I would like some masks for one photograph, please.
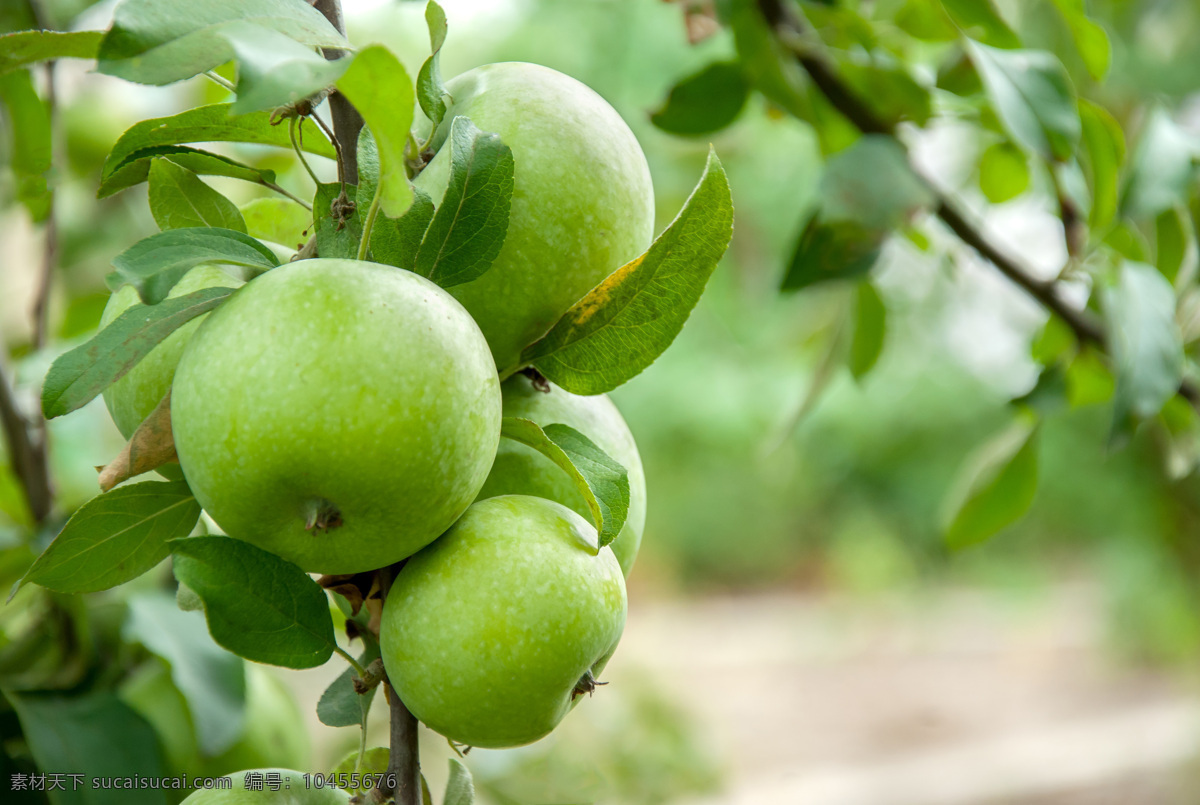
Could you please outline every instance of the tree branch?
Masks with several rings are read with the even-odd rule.
[[[964,214],[958,201],[935,186],[914,168],[915,172],[934,194],[936,215],[963,242],[971,247],[1006,277],[1067,324],[1081,343],[1090,343],[1105,349],[1106,335],[1103,326],[1084,310],[1077,309],[1062,299],[1058,282],[1038,279],[1016,259],[994,244]],[[797,43],[794,37],[803,31],[803,24],[781,0],[758,0],[759,9],[812,81],[833,107],[862,132],[896,136],[894,127],[874,114],[852,89],[840,79],[827,61]],[[1200,389],[1189,380],[1183,380],[1177,392],[1200,411]],[[1078,237],[1078,232],[1067,231],[1068,243]],[[1070,229],[1075,222],[1066,220],[1063,225]]]
[[[44,429],[32,427],[21,414],[16,402],[14,393],[4,372],[0,366],[0,425],[12,469],[20,483],[30,512],[34,522],[40,524],[48,517],[52,503],[52,498],[44,436],[40,438],[36,435],[39,431],[44,435]]]
[[[345,96],[335,90],[328,97],[333,127],[337,141],[342,145],[339,149],[339,174],[343,182],[357,185],[358,175],[356,146],[359,133],[363,125],[362,117]],[[340,0],[314,0],[313,6],[322,13],[339,32],[344,34],[345,30]],[[322,50],[326,58],[332,60],[340,57],[343,53],[340,49],[327,48]]]
[[[385,779],[395,779],[397,785],[392,793],[396,805],[421,805],[422,800],[417,718],[408,710],[388,679],[385,683],[385,694],[389,704],[390,726],[390,744],[389,761]],[[403,562],[379,570],[380,595],[384,603],[396,574]],[[376,797],[387,795],[380,789],[376,789]]]

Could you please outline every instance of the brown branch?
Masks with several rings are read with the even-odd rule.
[[[1102,325],[1084,310],[1077,309],[1062,299],[1058,282],[1038,279],[1018,261],[993,243],[966,218],[958,201],[940,190],[913,169],[934,194],[936,215],[963,242],[971,247],[1011,281],[1066,323],[1080,342],[1106,347],[1106,335]],[[834,108],[862,132],[896,136],[894,127],[874,114],[852,89],[841,80],[827,61],[797,43],[795,39],[803,29],[802,23],[781,0],[757,0],[760,10],[812,81]],[[1200,411],[1200,388],[1185,379],[1177,392]],[[1069,245],[1078,238],[1073,221],[1064,214],[1064,224]]]
[[[43,428],[33,427],[24,417],[17,406],[14,393],[4,372],[0,366],[0,425],[12,469],[21,485],[31,516],[38,525],[48,517],[52,505],[52,496]]]
[[[339,148],[339,177],[344,183],[357,184],[358,175],[356,145],[358,140],[358,135],[363,125],[362,117],[345,96],[335,90],[328,96],[333,127],[338,142],[343,145]],[[315,0],[313,4],[330,22],[343,35],[345,30],[340,0]],[[323,52],[326,58],[331,60],[342,57],[343,51],[333,48],[324,48]]]
[[[385,696],[389,704],[390,726],[390,744],[389,761],[385,778],[395,780],[395,789],[391,793],[397,805],[421,805],[422,799],[418,736],[418,721],[408,709],[388,680],[385,684]],[[385,601],[396,573],[402,563],[378,570],[381,598]],[[377,801],[387,793],[381,789],[376,789]]]

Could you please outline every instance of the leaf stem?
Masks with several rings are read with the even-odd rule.
[[[339,646],[335,646],[335,651],[347,661],[353,668],[359,677],[365,677],[367,674],[366,669],[350,654]]]
[[[363,222],[363,227],[362,234],[357,254],[357,259],[361,261],[366,260],[369,249],[372,230],[377,216],[381,201],[382,181],[376,186],[374,195],[366,216]]]
[[[216,84],[231,92],[236,93],[236,88],[234,84],[218,74],[213,70],[208,70],[202,74]]]
[[[320,181],[304,156],[303,152],[297,137],[298,128],[303,124],[303,118],[292,118],[289,122],[289,135],[295,152],[300,162],[308,173],[314,184],[320,185]]]
[[[261,181],[264,186],[294,201],[310,211],[312,210],[312,205],[308,202],[295,195],[276,183],[267,181]]]

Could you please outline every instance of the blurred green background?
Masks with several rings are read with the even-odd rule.
[[[1027,517],[981,546],[951,553],[941,541],[945,501],[977,448],[1014,421],[1010,400],[1031,390],[1038,371],[1028,348],[1046,315],[967,254],[946,252],[944,234],[927,220],[913,221],[913,237],[891,242],[873,281],[889,307],[887,339],[879,365],[859,383],[842,367],[822,367],[851,290],[834,284],[784,297],[777,292],[784,265],[815,198],[823,156],[812,130],[754,96],[735,125],[711,139],[730,176],[736,212],[734,243],[676,344],[648,370],[613,394],[639,442],[649,485],[649,517],[641,555],[631,581],[631,624],[643,603],[769,593],[834,598],[870,608],[935,598],[941,589],[971,588],[1036,607],[1063,584],[1086,582],[1103,614],[1103,645],[1124,663],[1186,672],[1200,655],[1200,494],[1194,472],[1168,460],[1153,428],[1144,428],[1125,446],[1106,447],[1112,414],[1104,387],[1093,404],[1049,412],[1043,423],[1037,498]],[[710,140],[673,138],[648,122],[674,82],[734,48],[726,31],[689,44],[681,4],[644,0],[446,1],[451,30],[441,66],[447,76],[492,61],[521,60],[548,65],[586,82],[619,110],[644,146],[655,181],[659,231],[671,221],[702,170]],[[145,185],[96,202],[100,164],[118,135],[140,118],[170,114],[202,99],[221,101],[224,90],[199,78],[168,88],[136,87],[64,65],[60,69],[60,114],[68,160],[58,166],[61,253],[51,317],[61,348],[94,331],[107,295],[103,281],[113,254],[157,230],[145,205]],[[1200,126],[1196,92],[1200,85],[1200,8],[1188,0],[1114,0],[1087,4],[1113,40],[1113,70],[1101,90],[1108,108],[1131,115],[1150,96],[1180,110],[1183,125]],[[608,779],[628,781],[622,801],[666,802],[683,791],[712,789],[721,768],[661,683],[649,686],[604,741]],[[1065,256],[1046,182],[1003,206],[987,206],[970,165],[983,146],[949,114],[925,131],[905,132],[916,153],[983,215],[992,233],[1039,268],[1055,269]],[[40,241],[18,205],[0,210],[4,254],[0,285],[0,328],[25,393],[34,394],[50,357],[29,353],[28,308]],[[55,477],[66,508],[95,493],[95,472],[121,445],[99,402],[51,425]],[[345,1],[351,40],[389,44],[414,75],[429,48],[420,3]],[[496,764],[496,801],[534,801],[513,793],[525,777],[546,781],[575,755],[555,745],[512,761],[479,760],[484,772]],[[1037,0],[998,3],[1031,46],[1053,47],[1065,34]],[[276,169],[284,186],[306,196],[311,185],[287,154],[244,149],[240,157]],[[0,538],[24,517],[11,472],[0,472]],[[102,2],[75,23],[80,29],[104,26],[113,5]],[[241,203],[255,191],[217,178],[212,184]],[[822,393],[805,403],[815,383]]]

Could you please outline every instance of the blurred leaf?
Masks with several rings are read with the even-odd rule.
[[[1164,210],[1186,202],[1189,187],[1195,174],[1194,158],[1197,150],[1193,139],[1185,133],[1163,108],[1157,106],[1150,113],[1143,128],[1134,154],[1120,204],[1122,214],[1138,219],[1155,217]]]
[[[473,805],[475,798],[475,792],[471,774],[466,765],[456,758],[449,758],[450,770],[442,805]]]
[[[0,76],[0,101],[3,105],[11,130],[9,163],[16,179],[16,196],[26,207],[35,223],[43,221],[49,216],[52,200],[52,193],[48,186],[46,175],[51,166],[51,125],[49,109],[36,93],[29,70],[19,70]]]
[[[898,228],[914,216],[917,211],[933,202],[932,191],[912,171],[903,147],[893,137],[885,135],[866,135],[848,149],[832,157],[827,161],[821,182],[822,220],[829,222],[852,221],[868,229],[885,232]]]
[[[199,3],[194,0],[123,0],[114,13],[112,26],[100,44],[97,71],[139,83],[163,85],[191,77],[231,60],[236,52],[227,37],[229,30],[249,24],[269,29],[307,46],[343,48],[349,44],[319,11],[307,4],[285,0],[208,0]]]
[[[203,601],[209,630],[214,640],[226,649],[252,661],[294,668],[309,668],[321,665],[332,655],[335,645],[332,620],[325,592],[297,566],[246,542],[223,536],[178,539],[171,543],[176,577],[194,591]]]
[[[154,159],[149,172],[149,201],[151,212],[156,222],[162,230],[198,227],[212,227],[246,232],[246,224],[239,210],[231,201],[199,179],[195,174],[164,159]]]
[[[781,290],[788,291],[798,290],[829,280],[857,279],[869,272],[880,255],[885,236],[880,232],[868,229],[854,222],[824,223],[819,213],[811,216],[802,233],[781,285]]]
[[[932,113],[931,98],[928,90],[914,79],[902,64],[883,64],[878,60],[863,60],[851,54],[837,60],[837,68],[840,76],[874,113],[886,123],[893,126],[903,121],[910,121],[921,127],[927,123]]]
[[[1092,230],[1099,230],[1109,225],[1116,213],[1118,202],[1118,180],[1125,153],[1124,135],[1117,121],[1104,108],[1082,98],[1079,103],[1083,143],[1089,170],[1088,177],[1093,201],[1089,221]]]
[[[363,754],[361,768],[358,763],[359,753],[356,749],[347,754],[332,770],[332,775],[345,774],[347,782],[354,782],[356,778],[349,776],[358,771],[359,776],[356,782],[369,786],[379,778],[374,776],[386,774],[390,758],[390,749],[386,747],[376,747],[366,750]],[[352,796],[360,792],[365,792],[369,794],[370,788],[356,787],[351,785],[342,789]]]
[[[701,70],[680,80],[670,91],[668,98],[660,108],[651,115],[651,122],[660,129],[677,135],[706,135],[723,129],[735,120],[745,105],[750,90],[739,62],[713,62]]]
[[[1180,480],[1193,472],[1200,463],[1200,419],[1194,406],[1181,396],[1177,395],[1167,401],[1159,415],[1159,420],[1167,437],[1164,453],[1166,475],[1172,480]]]
[[[141,149],[130,154],[101,183],[97,197],[102,199],[147,180],[151,163],[161,157],[196,174],[225,176],[267,186],[275,182],[275,174],[273,170],[258,169],[224,156],[184,146],[165,145]]]
[[[855,316],[855,327],[850,347],[848,362],[850,371],[856,380],[861,380],[876,364],[884,346],[887,326],[887,308],[875,287],[868,281],[863,281],[858,284],[857,290]]]
[[[1007,430],[981,447],[968,462],[950,496],[945,540],[950,549],[959,549],[983,542],[1024,515],[1032,503],[1037,490],[1038,472],[1037,427],[1032,421],[1023,420],[1015,423]]]
[[[94,498],[76,511],[61,532],[39,557],[20,581],[19,587],[31,582],[62,593],[96,592],[122,584],[150,570],[169,555],[168,540],[189,535],[199,517],[200,509],[186,483],[149,481],[118,488]]]
[[[380,208],[385,215],[395,218],[401,215],[412,202],[412,193],[406,170],[405,152],[413,120],[414,108],[414,92],[412,82],[400,61],[385,46],[373,45],[361,50],[337,84],[337,89],[345,95],[359,112],[372,133],[378,148],[380,167]]]
[[[123,284],[134,285],[146,305],[159,305],[182,276],[192,268],[204,263],[222,263],[242,266],[261,271],[279,266],[279,260],[270,249],[245,233],[229,229],[199,227],[168,230],[143,239],[114,258],[112,264],[115,270],[105,279],[113,290]]]
[[[939,0],[905,0],[904,4],[896,13],[893,21],[897,27],[915,38],[927,41],[946,42],[956,39],[959,33],[953,22],[943,8]]]
[[[96,56],[104,31],[63,32],[44,30],[31,30],[7,34],[0,37],[0,74],[40,61],[68,58],[90,59]]]
[[[296,202],[287,199],[275,198],[258,198],[240,207],[240,212],[245,222],[247,232],[251,237],[297,249],[305,242],[308,231],[312,228],[313,218],[312,213]]]
[[[372,688],[364,694],[358,694],[354,689],[353,680],[357,675],[353,667],[349,665],[323,692],[317,704],[316,712],[321,723],[331,727],[359,726],[365,730],[370,707],[378,688]],[[365,641],[364,649],[358,660],[364,668],[381,656],[378,645],[373,641]]]
[[[317,253],[324,258],[356,259],[359,245],[362,235],[362,217],[368,210],[354,202],[357,189],[355,185],[345,184],[346,198],[341,197],[343,186],[338,183],[319,183],[313,205]]]
[[[999,48],[1015,48],[1020,46],[1020,40],[999,12],[992,0],[941,0],[942,5],[957,26],[962,29],[966,35]]]
[[[710,149],[705,171],[677,217],[645,253],[611,274],[567,311],[545,336],[524,350],[521,363],[535,365],[547,378],[572,393],[588,395],[607,392],[640,373],[662,353],[678,335],[732,237],[733,212],[728,180],[714,150]]]
[[[590,511],[599,536],[598,549],[608,545],[620,532],[627,518],[630,499],[630,493],[627,469],[621,465],[585,436],[569,426],[553,423],[543,428],[531,420],[517,417],[503,417],[501,435],[525,445],[542,454],[560,468],[571,478]]]
[[[1012,199],[1024,193],[1029,188],[1030,174],[1027,159],[1023,152],[1008,142],[999,142],[990,146],[983,152],[979,166],[979,177],[980,187],[986,197],[991,203],[998,204]]]
[[[432,0],[426,4],[425,17],[430,36],[431,46],[431,54],[422,65],[417,76],[416,94],[422,110],[431,123],[431,132],[435,131],[444,117],[446,109],[445,97],[447,93],[440,72],[440,51],[445,41],[447,30],[447,23],[444,11],[438,3]]]
[[[1114,422],[1123,423],[1129,415],[1141,419],[1151,418],[1159,412],[1166,401],[1176,393],[1182,378],[1183,354],[1181,335],[1175,320],[1175,295],[1169,282],[1153,267],[1128,260],[1122,264],[1115,287],[1104,288],[1101,299],[1109,334],[1109,346],[1115,368],[1116,388],[1114,399]]]
[[[1194,238],[1185,216],[1177,209],[1164,210],[1156,219],[1155,224],[1156,235],[1155,240],[1156,266],[1161,274],[1171,283],[1175,283],[1189,248]]]
[[[1030,352],[1032,359],[1043,366],[1047,366],[1064,355],[1076,345],[1076,337],[1070,327],[1058,316],[1050,315],[1042,329],[1032,342]]]
[[[1025,394],[1011,400],[1012,404],[1029,408],[1043,417],[1056,413],[1067,405],[1067,388],[1066,373],[1061,365],[1055,362],[1041,371],[1032,389]]]
[[[231,111],[236,114],[270,109],[298,102],[334,85],[347,69],[353,57],[328,60],[319,52],[283,34],[257,24],[237,23],[223,26],[222,35],[234,52],[238,65],[237,97]]]
[[[1066,21],[1076,48],[1090,76],[1097,81],[1102,81],[1107,73],[1110,64],[1111,48],[1107,34],[1102,27],[1087,17],[1083,0],[1054,0],[1055,4]]]
[[[1066,376],[1067,394],[1068,401],[1072,408],[1078,408],[1103,403],[1112,398],[1115,390],[1115,383],[1102,355],[1095,349],[1088,347],[1081,350],[1068,367]]]
[[[165,773],[157,736],[149,723],[110,692],[105,691],[70,697],[54,695],[5,693],[20,720],[21,730],[36,763],[38,773],[82,774],[84,784],[76,787],[66,777],[63,789],[54,791],[52,801],[57,805],[167,805],[166,793],[159,787],[100,788],[91,784],[94,779],[161,778]]]
[[[752,86],[781,108],[798,118],[808,120],[812,116],[803,74],[793,55],[784,48],[766,22],[756,0],[728,0],[728,20],[733,33],[738,56],[746,77]]]
[[[1126,219],[1118,222],[1105,236],[1104,243],[1110,247],[1119,255],[1133,261],[1144,262],[1150,260],[1150,246],[1149,242],[1139,229]]]
[[[58,357],[48,371],[42,388],[42,409],[47,419],[63,415],[80,408],[122,377],[165,338],[186,322],[214,308],[233,293],[235,289],[222,287],[203,289],[150,306],[137,306],[126,311],[87,342]]]
[[[449,181],[443,198],[427,228],[416,256],[414,271],[444,288],[472,281],[485,273],[500,252],[506,236],[514,181],[514,159],[510,148],[495,134],[481,132],[467,117],[459,116],[452,121],[449,141],[451,164]]]
[[[231,115],[231,104],[216,104],[191,109],[173,116],[140,121],[122,134],[107,157],[102,173],[102,188],[117,181],[116,171],[146,157],[139,153],[148,148],[200,142],[238,142],[274,145],[291,150],[292,145],[286,126],[272,126],[268,112],[254,112],[242,115]],[[304,151],[335,159],[336,154],[330,143],[322,137],[309,137],[304,142]],[[198,169],[172,153],[172,161],[197,172],[207,172]],[[116,189],[136,184],[139,179]]]
[[[957,48],[949,51],[950,55],[939,64],[935,86],[946,91],[965,98],[969,98],[983,93],[984,88],[978,71],[966,52]]]
[[[1048,160],[1065,160],[1071,156],[1081,136],[1081,126],[1075,93],[1063,64],[1051,52],[1036,50],[1001,50],[974,42],[968,42],[969,51],[987,90],[988,95],[1001,121],[1014,140]]]
[[[242,660],[216,645],[208,633],[203,617],[197,613],[181,611],[174,597],[168,593],[134,595],[128,600],[129,612],[124,629],[125,638],[139,643],[168,664],[173,682],[185,699],[192,718],[199,747],[203,755],[214,756],[226,751],[243,732],[246,701],[246,669]]]

